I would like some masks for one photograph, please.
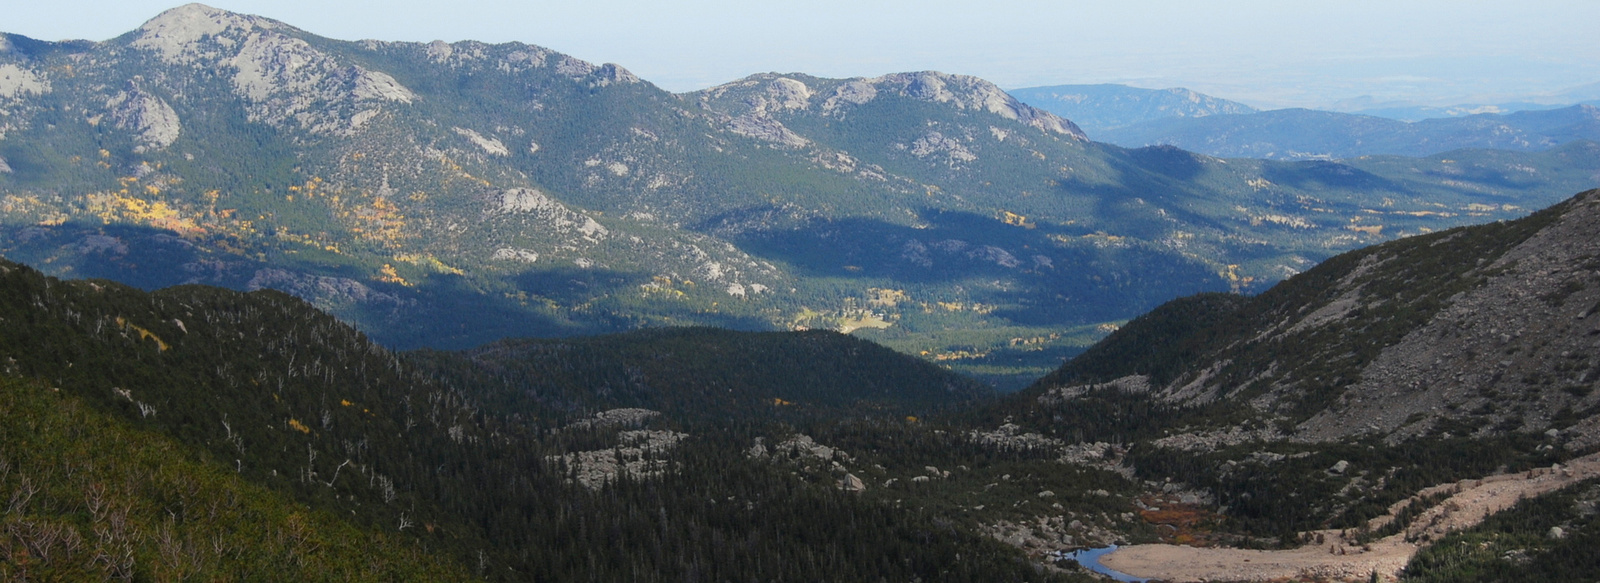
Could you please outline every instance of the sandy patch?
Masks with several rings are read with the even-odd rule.
[[[1420,492],[1423,496],[1453,491],[1453,495],[1419,515],[1403,532],[1363,546],[1344,540],[1339,530],[1308,532],[1314,540],[1319,534],[1325,542],[1290,550],[1268,551],[1218,548],[1200,548],[1171,545],[1127,545],[1101,558],[1100,564],[1132,576],[1178,582],[1223,581],[1258,581],[1319,577],[1337,580],[1365,580],[1375,572],[1386,580],[1393,580],[1420,548],[1450,532],[1478,525],[1486,516],[1509,508],[1520,499],[1539,496],[1600,474],[1600,452],[1572,460],[1567,465],[1512,474],[1505,474],[1435,486]],[[1372,520],[1373,527],[1388,522],[1407,502],[1390,507],[1391,515]]]

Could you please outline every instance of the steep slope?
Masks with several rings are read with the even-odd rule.
[[[1081,126],[1093,139],[1104,140],[1103,132],[1169,118],[1193,118],[1224,114],[1246,114],[1256,112],[1255,108],[1244,104],[1199,93],[1184,88],[1145,89],[1113,84],[1065,85],[1022,88],[1007,91],[1011,95],[1028,104],[1072,120]]]
[[[1504,114],[1484,114],[1406,122],[1379,117],[1303,109],[1287,109],[1200,118],[1170,118],[1132,125],[1096,134],[1095,138],[1130,147],[1165,144],[1215,156],[1281,159],[1336,159],[1375,155],[1426,156],[1467,148],[1538,151],[1579,140],[1600,141],[1600,109],[1585,104],[1565,108]]]
[[[1600,227],[1600,191],[1590,191],[1524,219],[1414,237],[1340,255],[1253,298],[1201,297],[1179,300],[1134,321],[1030,390],[1039,403],[1069,403],[1101,383],[1177,409],[1232,409],[1221,429],[1248,418],[1283,432],[1285,438],[1312,442],[1375,435],[1392,442],[1439,434],[1497,435],[1507,432],[1556,436],[1566,449],[1579,452],[1600,444],[1600,396],[1592,389],[1600,373],[1592,314],[1600,310],[1600,250],[1594,235]]]
[[[345,318],[390,346],[462,348],[507,337],[562,336],[687,323],[746,329],[828,328],[859,333],[901,351],[993,376],[1032,379],[1102,334],[1101,330],[1173,297],[1207,290],[1258,289],[1340,250],[1411,233],[1515,216],[1593,183],[1600,156],[1581,148],[1519,156],[1465,154],[1436,159],[1297,164],[1218,159],[1167,148],[1128,150],[1085,141],[1071,122],[1020,103],[981,79],[927,72],[846,81],[766,74],[690,95],[669,94],[613,65],[596,65],[528,44],[346,42],[324,38],[266,19],[189,4],[169,11],[124,36],[102,42],[48,43],[10,36],[0,56],[0,253],[66,277],[103,277],[151,289],[182,283],[287,291]]]
[[[1556,465],[1592,457],[1600,445],[1600,397],[1594,390],[1598,369],[1594,313],[1600,310],[1600,274],[1595,234],[1600,225],[1600,190],[1591,190],[1522,219],[1411,237],[1339,255],[1258,295],[1204,294],[1176,300],[1133,320],[1028,389],[956,417],[1017,445],[1068,448],[1113,442],[1121,470],[1167,498],[1144,513],[1194,540],[1218,540],[1252,546],[1300,547],[1321,533],[1362,544],[1409,532],[1399,543],[1428,544],[1416,522],[1456,511],[1439,492],[1469,491],[1485,476],[1504,474],[1511,481],[1551,474],[1563,485],[1583,478]],[[1500,497],[1490,507],[1503,508],[1515,501]]]
[[[252,580],[271,574],[278,579],[366,581],[405,580],[470,580],[467,568],[449,556],[422,550],[419,545],[378,529],[356,527],[327,512],[309,510],[279,493],[245,481],[198,450],[153,431],[132,429],[129,423],[97,410],[45,384],[0,377],[0,495],[9,501],[0,528],[0,576],[8,580]]]

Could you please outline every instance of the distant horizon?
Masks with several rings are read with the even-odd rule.
[[[522,42],[547,47],[588,61],[616,63],[670,92],[694,91],[763,72],[797,72],[823,77],[868,77],[903,71],[932,70],[982,77],[1007,89],[1061,85],[1116,84],[1152,89],[1180,87],[1266,109],[1297,107],[1328,109],[1360,100],[1442,106],[1554,99],[1562,92],[1600,82],[1600,45],[1589,41],[1589,23],[1600,22],[1600,3],[1569,0],[1459,2],[1432,0],[1398,3],[1361,0],[1331,5],[1297,5],[1261,0],[1229,0],[1199,4],[1177,0],[1071,5],[1025,0],[982,4],[888,0],[850,3],[830,0],[801,7],[753,5],[716,0],[671,3],[606,0],[579,6],[568,3],[468,0],[447,4],[415,1],[215,0],[205,5],[271,18],[321,36],[342,40]],[[165,0],[62,0],[49,4],[0,0],[7,18],[0,31],[43,40],[83,39],[102,41],[127,33],[164,11],[184,3]]]

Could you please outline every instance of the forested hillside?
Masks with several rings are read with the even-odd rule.
[[[299,299],[274,291],[240,292],[195,285],[146,292],[104,280],[61,281],[9,262],[0,279],[0,352],[18,426],[113,436],[133,452],[49,436],[8,438],[7,462],[24,469],[4,484],[11,499],[74,500],[92,486],[70,477],[81,470],[198,486],[175,498],[165,486],[118,489],[129,508],[156,509],[157,545],[123,547],[136,573],[225,573],[220,559],[229,540],[206,521],[179,516],[241,487],[259,492],[261,532],[274,537],[251,561],[300,560],[288,541],[346,537],[303,564],[356,578],[429,569],[500,579],[674,580],[692,576],[788,580],[977,579],[1039,580],[1082,576],[1069,563],[1045,567],[1051,551],[1118,542],[1190,542],[1285,548],[1306,544],[1306,531],[1341,528],[1358,542],[1402,533],[1438,499],[1417,496],[1435,485],[1564,463],[1593,449],[1590,364],[1572,342],[1592,342],[1586,323],[1596,301],[1590,268],[1595,192],[1520,220],[1407,239],[1335,258],[1256,297],[1209,294],[1174,302],[1132,322],[1031,390],[1004,399],[939,367],[836,332],[748,333],[699,328],[654,330],[594,338],[505,341],[462,352],[393,353]],[[21,507],[9,540],[11,573],[65,573],[113,567],[54,561],[102,547],[65,545],[97,523],[76,501]],[[1464,381],[1489,383],[1468,393],[1402,380],[1448,353],[1482,361],[1480,341],[1496,342],[1500,361],[1458,367]],[[389,563],[351,562],[347,550],[395,548]],[[215,546],[173,559],[179,538],[205,535]],[[1418,564],[1412,574],[1451,573],[1466,558]],[[1380,527],[1366,526],[1408,500],[1419,508]],[[153,475],[96,455],[156,463]],[[1379,395],[1398,386],[1415,387],[1409,396]],[[1407,348],[1421,338],[1434,352]],[[1470,332],[1492,322],[1491,337]]]
[[[271,573],[286,580],[373,581],[402,580],[470,580],[468,568],[455,557],[424,549],[425,545],[384,528],[357,526],[326,510],[313,510],[283,494],[244,480],[209,453],[155,431],[135,429],[130,422],[97,409],[47,383],[0,377],[0,491],[8,502],[0,526],[0,576],[8,580],[252,580]]]
[[[1017,552],[932,512],[846,491],[828,465],[803,465],[806,459],[842,460],[863,473],[856,459],[830,447],[793,449],[801,466],[748,453],[752,442],[776,446],[805,428],[771,416],[766,394],[791,394],[803,411],[809,397],[855,414],[814,426],[901,435],[899,449],[943,461],[938,438],[903,417],[907,411],[934,410],[982,395],[985,390],[924,363],[841,335],[812,333],[756,342],[747,352],[794,342],[842,346],[838,381],[792,393],[771,377],[743,377],[751,359],[699,354],[701,371],[720,364],[739,371],[719,376],[652,379],[666,413],[641,409],[599,409],[637,398],[629,393],[574,395],[576,387],[600,388],[612,369],[547,355],[546,366],[576,366],[549,388],[498,383],[456,385],[450,375],[430,374],[305,303],[276,291],[242,293],[197,285],[146,292],[101,280],[59,281],[9,262],[0,275],[0,361],[5,362],[8,427],[27,432],[5,438],[8,495],[40,490],[39,502],[5,518],[19,528],[75,529],[85,541],[97,521],[78,500],[106,471],[118,503],[137,510],[138,532],[179,536],[165,547],[148,540],[131,546],[133,574],[253,572],[276,556],[327,571],[313,578],[382,576],[438,569],[503,580],[679,580],[689,578],[800,580],[876,580],[881,577],[968,581],[999,573],[1012,580],[1048,580]],[[263,521],[261,532],[233,536],[284,536],[225,566],[226,550],[195,550],[212,542],[218,505],[250,492],[263,507],[228,508]],[[7,540],[14,557],[0,567],[33,573],[73,573],[59,557],[93,558],[95,545],[57,553],[28,533]],[[673,412],[731,388],[741,393],[715,422]],[[380,562],[352,561],[347,552],[379,550],[397,548]],[[934,389],[888,390],[917,379],[934,381]],[[222,537],[216,547],[248,545],[255,539]],[[718,385],[718,379],[748,379],[755,387]],[[334,535],[355,539],[316,546]],[[444,562],[409,562],[438,554]],[[888,471],[913,471],[902,460]],[[192,484],[172,492],[160,484]],[[315,547],[316,560],[297,558]]]

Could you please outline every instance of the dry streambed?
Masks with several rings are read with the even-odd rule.
[[[1566,465],[1435,486],[1391,507],[1389,515],[1374,519],[1368,526],[1377,528],[1391,521],[1400,510],[1418,498],[1450,493],[1449,497],[1418,515],[1404,531],[1363,546],[1343,538],[1341,531],[1333,530],[1306,533],[1307,539],[1324,541],[1289,550],[1268,551],[1219,548],[1202,548],[1163,544],[1125,546],[1100,558],[1100,564],[1135,577],[1178,582],[1219,581],[1262,581],[1316,577],[1339,580],[1366,580],[1375,572],[1385,579],[1394,579],[1420,548],[1450,532],[1475,526],[1487,516],[1509,508],[1520,499],[1539,496],[1600,475],[1600,452],[1572,460]]]

